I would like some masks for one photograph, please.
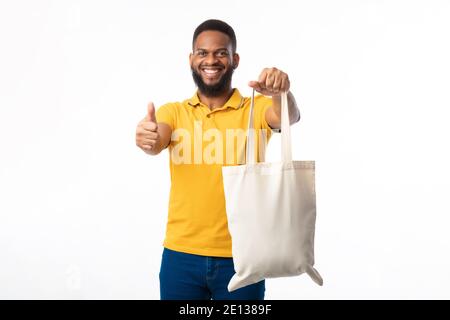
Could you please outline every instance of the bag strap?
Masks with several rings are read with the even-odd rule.
[[[292,153],[291,134],[291,130],[289,118],[289,112],[287,94],[286,92],[283,92],[281,96],[281,144],[282,162],[292,162]]]
[[[291,162],[292,160],[291,131],[289,119],[289,113],[288,106],[287,93],[283,92],[281,95],[281,158],[282,162]],[[256,162],[255,148],[256,142],[255,136],[254,119],[254,100],[255,90],[253,89],[252,93],[250,106],[248,126],[247,135],[246,158],[246,164],[255,164]]]
[[[255,89],[252,90],[252,91],[250,107],[249,116],[247,135],[246,156],[246,164],[255,164],[255,146],[256,142],[255,139],[254,118],[254,101]]]

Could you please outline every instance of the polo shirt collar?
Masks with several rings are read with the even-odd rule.
[[[237,88],[235,88],[234,90],[233,88],[233,93],[226,103],[225,104],[221,109],[225,107],[230,107],[235,109],[239,109],[243,105],[244,101],[244,99]],[[188,99],[188,104],[194,107],[195,107],[201,104],[201,103],[198,96],[198,90],[189,101]]]

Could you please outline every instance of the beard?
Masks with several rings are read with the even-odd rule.
[[[234,71],[234,68],[229,68],[222,76],[216,84],[210,85],[206,84],[203,80],[200,74],[191,66],[191,68],[193,79],[200,92],[207,97],[216,97],[221,95],[227,92],[231,85],[232,76]]]

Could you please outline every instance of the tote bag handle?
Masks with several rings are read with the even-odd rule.
[[[291,130],[289,120],[289,113],[288,106],[287,93],[283,92],[281,95],[281,158],[282,162],[292,162]],[[255,150],[256,140],[255,136],[254,119],[254,99],[255,91],[253,88],[251,99],[250,110],[247,134],[246,159],[246,164],[256,164]]]

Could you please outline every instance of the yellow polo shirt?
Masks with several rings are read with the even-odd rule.
[[[170,158],[171,185],[167,226],[164,246],[169,249],[187,253],[207,256],[232,257],[231,244],[231,239],[228,229],[221,166],[243,164],[245,160],[246,134],[248,125],[250,105],[250,98],[242,97],[238,90],[234,89],[233,94],[224,106],[211,110],[200,102],[197,93],[190,99],[181,102],[169,103],[162,106],[156,112],[157,121],[168,124],[172,130],[172,139],[168,147]],[[254,119],[254,126],[257,139],[257,161],[263,161],[264,147],[271,135],[271,130],[265,119],[265,112],[272,104],[272,99],[258,94],[255,98]]]

